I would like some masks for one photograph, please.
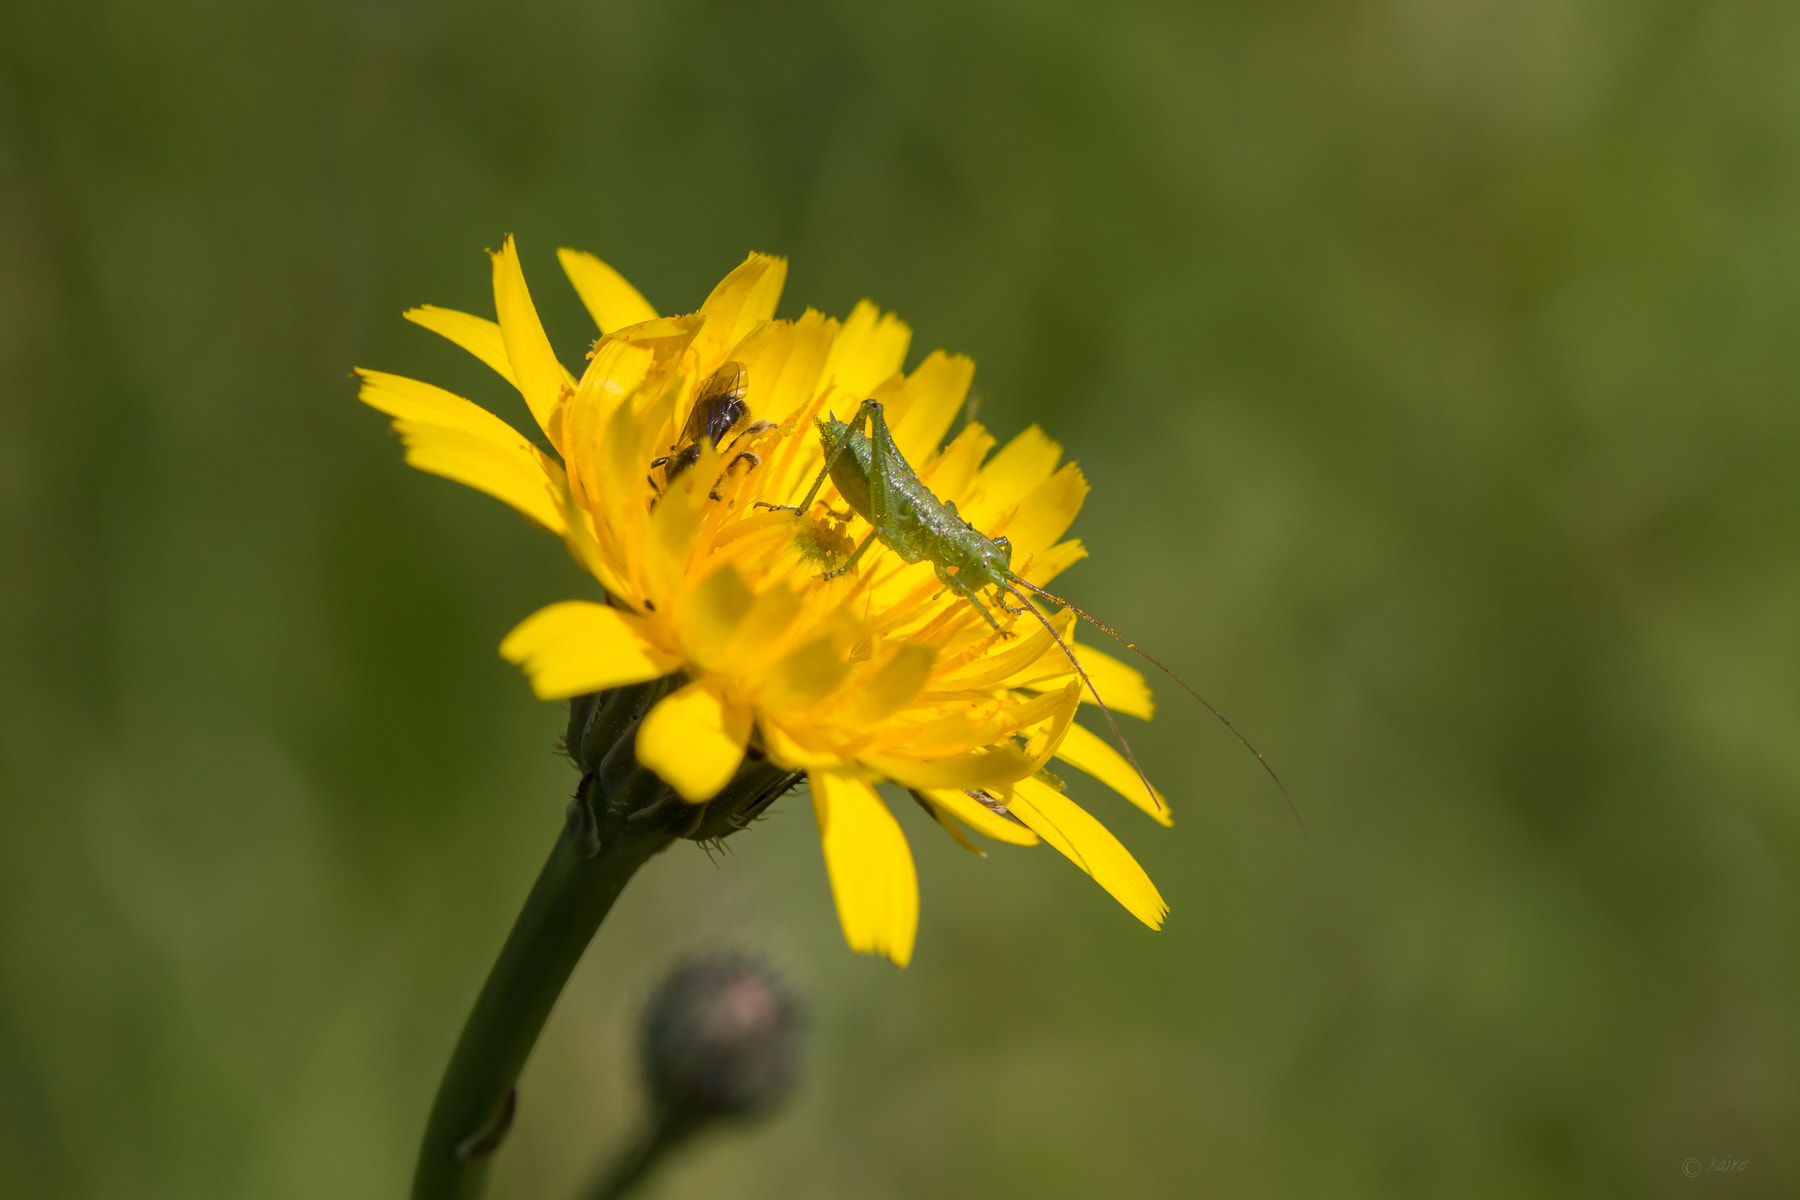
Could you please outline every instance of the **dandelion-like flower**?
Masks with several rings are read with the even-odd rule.
[[[1039,587],[1086,555],[1079,540],[1063,538],[1088,490],[1082,474],[1035,425],[992,454],[996,439],[971,421],[944,445],[973,378],[970,359],[935,351],[903,375],[910,330],[865,300],[842,322],[809,309],[795,321],[774,319],[787,264],[753,253],[690,315],[661,317],[623,277],[591,255],[563,249],[560,261],[601,332],[578,378],[559,362],[538,319],[510,236],[492,259],[497,321],[427,305],[405,315],[473,353],[520,391],[553,454],[472,402],[420,381],[362,370],[361,400],[391,416],[414,466],[489,493],[559,538],[605,592],[603,601],[561,600],[528,617],[502,641],[501,654],[524,668],[539,698],[569,698],[663,679],[667,686],[637,725],[631,753],[695,811],[686,833],[718,837],[721,825],[699,815],[753,765],[781,780],[808,779],[838,915],[850,947],[907,963],[919,914],[916,872],[905,837],[873,785],[887,781],[907,790],[959,844],[980,854],[967,830],[1010,845],[1053,844],[1153,929],[1168,911],[1154,885],[1112,834],[1062,792],[1051,759],[1091,774],[1167,825],[1166,807],[1116,750],[1073,720],[1087,693],[1068,655],[1073,652],[1112,710],[1149,718],[1152,698],[1139,672],[1073,639],[1072,613],[997,612],[1000,629],[939,581],[930,561],[908,565],[878,542],[849,570],[828,578],[872,530],[828,485],[811,511],[798,515],[757,506],[795,504],[824,465],[815,419],[880,400],[898,446],[924,483],[982,534],[1010,539],[1016,576]],[[735,807],[726,832],[749,814]]]

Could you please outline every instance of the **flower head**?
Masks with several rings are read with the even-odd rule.
[[[829,483],[805,514],[760,507],[798,502],[825,464],[815,422],[878,398],[899,448],[925,485],[985,536],[1009,539],[1016,576],[1041,586],[1087,553],[1065,534],[1088,491],[1083,475],[1035,425],[992,454],[996,439],[972,421],[944,444],[973,378],[970,360],[936,351],[902,374],[910,330],[865,300],[842,322],[809,309],[795,321],[774,319],[786,262],[753,253],[691,314],[662,317],[618,274],[593,256],[563,249],[560,261],[601,331],[578,378],[552,352],[509,238],[492,259],[497,321],[428,306],[405,315],[477,355],[521,392],[552,454],[479,406],[425,382],[363,370],[361,399],[392,417],[412,465],[485,491],[559,537],[604,590],[604,602],[565,599],[529,616],[502,641],[501,654],[524,668],[538,697],[552,700],[671,677],[674,684],[637,727],[635,757],[690,804],[703,804],[725,789],[748,759],[808,777],[839,917],[851,948],[907,962],[919,912],[916,875],[904,835],[872,785],[886,781],[903,786],[960,845],[976,850],[964,829],[1019,846],[1050,841],[1152,928],[1167,912],[1153,884],[1115,838],[1064,794],[1048,767],[1053,758],[1097,777],[1167,825],[1166,807],[1110,745],[1073,720],[1085,695],[1066,645],[1113,709],[1149,718],[1152,699],[1140,673],[1074,640],[1071,614],[993,611],[1001,628],[941,583],[930,559],[909,565],[878,540],[846,571],[832,574],[873,531]]]

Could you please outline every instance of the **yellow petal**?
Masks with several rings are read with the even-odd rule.
[[[560,248],[557,253],[565,272],[602,334],[610,334],[619,329],[656,319],[658,314],[639,292],[614,269],[592,254],[568,248]]]
[[[1084,870],[1140,920],[1153,929],[1160,929],[1169,909],[1150,879],[1131,855],[1096,819],[1051,787],[1033,778],[1019,782],[1008,805],[1011,812]]]
[[[501,419],[461,397],[419,381],[375,371],[358,371],[363,381],[358,399],[395,418],[394,426],[407,448],[406,461],[417,468],[473,487],[509,504],[527,518],[561,537],[567,533],[560,493],[561,470]]]
[[[816,771],[809,778],[825,861],[839,918],[847,943],[854,952],[880,954],[904,968],[912,955],[917,929],[919,900],[916,873],[907,842],[895,819],[868,783]]]
[[[823,368],[838,331],[838,323],[809,308],[797,322],[771,322],[761,326],[731,351],[732,357],[744,363],[749,389],[748,400],[755,418],[781,423],[814,397]]]
[[[1012,512],[1027,495],[1050,476],[1060,458],[1061,448],[1034,424],[1014,438],[983,466],[959,506],[965,519],[981,530],[987,531]]]
[[[1071,643],[1071,648],[1107,707],[1113,712],[1127,714],[1147,720],[1153,717],[1155,708],[1151,692],[1142,673],[1092,646]],[[1069,663],[1060,653],[1047,654],[1008,682],[1010,686],[1040,688],[1051,683],[1059,685],[1072,673]],[[1085,686],[1082,690],[1082,702],[1094,703],[1094,696]]]
[[[1007,733],[1019,733],[1031,730],[1048,721],[1055,732],[1046,735],[1060,742],[1063,728],[1071,722],[1078,705],[1075,682],[1071,681],[1062,692],[1049,691],[1030,698],[1004,711],[1003,716]],[[1040,768],[1043,760],[1032,758],[1032,770]],[[1031,751],[1028,747],[1027,756],[1031,758]]]
[[[1038,844],[1040,838],[1031,829],[996,812],[963,791],[954,789],[934,789],[924,793],[928,798],[984,836],[1014,845],[1027,846]]]
[[[676,789],[684,799],[694,804],[712,798],[730,781],[742,761],[751,725],[750,709],[730,703],[710,684],[697,681],[662,699],[640,725],[635,747],[638,761]]]
[[[1114,747],[1081,725],[1071,725],[1055,752],[1055,756],[1106,784],[1165,826],[1172,825],[1172,816],[1166,801],[1159,792],[1149,789],[1138,773]]]
[[[966,754],[928,760],[910,759],[895,755],[865,754],[860,758],[866,765],[902,786],[923,790],[980,788],[1003,789],[1031,771],[1030,761],[1016,746],[1008,744],[991,749]]]
[[[658,648],[647,636],[644,620],[604,605],[582,601],[564,601],[539,610],[510,632],[499,647],[504,658],[523,667],[531,680],[535,694],[542,699],[558,699],[615,686],[658,678],[676,669],[681,659]]]
[[[979,424],[971,423],[964,427],[943,452],[920,469],[921,478],[941,500],[954,501],[961,505],[965,492],[975,478],[983,458],[996,442]]]
[[[385,372],[357,369],[355,373],[363,383],[357,399],[394,418],[455,427],[505,443],[530,444],[503,420],[470,401],[430,384]]]
[[[765,749],[772,760],[791,770],[811,770],[845,766],[845,760],[842,754],[828,748],[822,748],[798,739],[765,713],[758,716],[758,726],[762,734]],[[817,726],[803,726],[803,733],[818,733]]]
[[[1087,557],[1087,552],[1080,539],[1070,539],[1059,543],[1049,549],[1033,555],[1026,561],[1015,559],[1014,568],[1020,578],[1043,587],[1069,567]]]
[[[936,453],[948,429],[962,408],[973,377],[975,363],[966,357],[934,350],[906,379],[907,402],[903,411],[892,418],[892,430],[896,443],[909,463],[920,464]]]
[[[720,670],[724,650],[754,605],[755,598],[737,570],[729,564],[714,572],[683,596],[675,614],[675,623],[685,650],[694,661],[709,669]]]
[[[850,718],[855,724],[874,725],[896,712],[915,698],[929,680],[936,657],[936,647],[914,643],[905,643],[871,677],[857,687],[850,701]]]
[[[517,383],[506,350],[499,326],[496,322],[458,311],[426,305],[406,311],[403,315],[405,319],[439,334],[474,355],[516,387]]]
[[[694,343],[706,370],[711,370],[760,323],[773,317],[785,280],[788,265],[784,259],[760,253],[753,253],[716,286],[700,308],[706,322]]]
[[[878,385],[900,370],[910,341],[911,330],[892,314],[884,314],[869,300],[857,302],[833,345],[822,375],[824,381],[832,381],[854,401],[864,398]]]
[[[1017,562],[1036,555],[1052,546],[1066,531],[1078,513],[1089,490],[1084,477],[1074,463],[1069,463],[1033,490],[1021,503],[1015,515],[1005,523],[1002,531],[1012,543]]]
[[[980,857],[986,857],[985,851],[970,840],[958,822],[944,809],[937,805],[924,793],[917,790],[909,790],[909,794],[915,801],[959,846]]]
[[[768,710],[778,712],[809,708],[830,696],[848,676],[850,667],[846,660],[844,639],[839,632],[830,631],[809,640],[783,656],[767,673],[759,703]]]
[[[1049,719],[1042,722],[1031,734],[1026,749],[1035,773],[1043,768],[1067,735],[1079,706],[1079,683],[1071,679],[1060,695],[1061,703],[1051,710]],[[1046,692],[1043,697],[1058,697],[1058,692]],[[1022,724],[1020,728],[1030,727]]]
[[[1018,619],[1017,625],[1030,632],[1024,636],[997,643],[995,647],[966,665],[945,673],[935,681],[934,690],[978,689],[990,687],[1027,669],[1043,659],[1055,656],[1066,661],[1056,643],[1058,635],[1065,639],[1074,619],[1073,611],[1065,609],[1058,614],[1041,614],[1045,619],[1039,622],[1028,614]]]
[[[784,637],[804,610],[804,599],[785,583],[778,582],[757,594],[721,657],[721,670],[742,677],[759,671],[781,653]]]
[[[556,358],[529,294],[511,234],[506,237],[501,251],[492,254],[495,305],[502,337],[519,389],[540,426],[548,432],[550,416],[566,388],[573,392],[574,380]]]
[[[592,420],[596,428],[606,428],[617,408],[649,384],[661,390],[698,333],[703,320],[696,315],[675,318],[664,318],[625,328],[600,340],[583,374],[577,394],[594,407]]]
[[[406,462],[418,469],[462,483],[501,500],[538,525],[561,537],[568,529],[546,465],[537,459],[528,443],[508,447],[463,430],[404,420],[393,423],[407,448]]]

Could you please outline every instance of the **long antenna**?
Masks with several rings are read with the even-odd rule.
[[[1177,683],[1214,715],[1259,762],[1280,790],[1304,836],[1309,836],[1306,825],[1288,791],[1273,768],[1266,759],[1218,708],[1204,698],[1193,687],[1158,660],[1115,630],[1077,606],[1048,591],[1014,575],[1010,581],[1072,611],[1140,656]]]
[[[1019,600],[1023,610],[1028,611],[1037,618],[1066,656],[1096,701],[1124,752],[1146,788],[1156,811],[1166,813],[1166,806],[1156,793],[1108,707],[1100,696],[1092,681],[1073,653],[1043,613],[1024,596],[1008,583],[1004,582],[999,586]]]

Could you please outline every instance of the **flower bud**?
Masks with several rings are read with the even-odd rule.
[[[702,802],[689,803],[635,758],[637,731],[657,702],[680,685],[683,676],[674,676],[571,698],[569,725],[562,745],[585,776],[568,811],[569,827],[583,847],[596,847],[599,827],[609,815],[625,818],[643,830],[659,830],[673,837],[714,844],[743,829],[804,776],[776,765],[755,744],[749,747],[735,775],[716,795]]]
[[[676,968],[662,983],[650,1001],[645,1017],[642,1044],[643,1066],[648,1089],[665,1122],[692,1127],[718,1119],[753,1116],[770,1110],[787,1094],[796,1079],[801,1023],[797,1003],[758,963],[740,956],[724,955],[696,959]]]

